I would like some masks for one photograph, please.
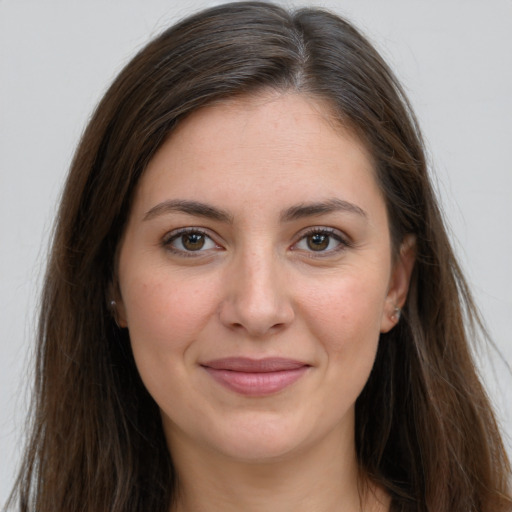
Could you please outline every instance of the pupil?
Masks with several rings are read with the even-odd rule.
[[[329,236],[324,234],[317,233],[308,237],[308,247],[314,251],[318,251],[323,250],[327,248],[329,243]]]
[[[187,234],[182,236],[182,240],[183,246],[187,249],[192,251],[201,249],[204,245],[205,242],[204,235],[197,233]]]

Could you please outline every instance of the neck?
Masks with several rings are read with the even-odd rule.
[[[331,512],[386,512],[390,502],[384,492],[364,482],[360,477],[353,443],[345,444],[326,439],[322,443],[293,454],[267,461],[243,461],[233,460],[197,447],[186,446],[187,442],[172,443],[173,460],[178,476],[178,498],[173,512],[254,512],[264,510],[268,512],[308,512],[312,511]],[[340,433],[333,431],[332,437]]]

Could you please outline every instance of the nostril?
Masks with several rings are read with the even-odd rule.
[[[241,322],[232,322],[227,326],[231,329],[235,331],[247,331],[248,335],[260,337],[264,336],[278,332],[285,328],[287,324],[284,322],[280,322],[269,326],[267,325],[260,325],[253,322],[247,322],[247,325]]]
[[[222,324],[229,329],[239,332],[246,331],[251,336],[259,337],[282,331],[293,321],[294,313],[290,297],[283,293],[283,287],[271,286],[268,282],[256,283],[252,280],[247,279],[241,283],[245,285],[234,287],[219,303],[218,315]]]

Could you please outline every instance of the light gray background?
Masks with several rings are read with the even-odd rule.
[[[224,2],[155,0],[86,0],[0,0],[0,445],[0,505],[7,499],[21,450],[22,432],[30,381],[29,358],[32,348],[35,310],[47,249],[47,242],[61,186],[75,146],[92,109],[115,75],[137,50],[170,23],[195,10]],[[504,358],[480,353],[481,368],[510,443],[512,432],[512,378],[507,367],[512,365],[512,221],[512,0],[334,0],[321,2],[312,0],[307,4],[327,7],[353,20],[380,49],[403,82],[420,119],[437,177],[437,185],[453,234],[454,243],[492,335]],[[280,2],[286,5],[304,5],[298,2]]]

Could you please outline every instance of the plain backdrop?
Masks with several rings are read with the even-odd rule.
[[[60,190],[77,141],[94,107],[111,80],[136,51],[169,24],[198,9],[224,2],[155,0],[0,0],[0,427],[0,507],[8,495],[20,457],[31,377],[30,360],[33,344],[36,309],[51,227]],[[482,350],[478,353],[481,368],[508,440],[512,437],[512,345],[510,341],[512,322],[512,0],[335,0],[320,2],[312,0],[306,4],[326,7],[354,21],[376,44],[404,84],[422,125],[438,190],[453,234],[453,241],[492,336],[503,357]],[[302,2],[279,2],[288,6],[301,6]]]

